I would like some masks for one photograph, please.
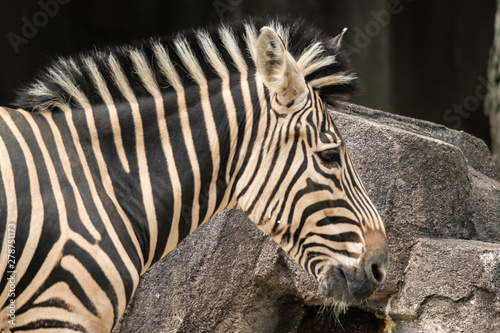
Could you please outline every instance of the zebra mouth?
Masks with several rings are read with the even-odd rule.
[[[349,305],[355,305],[363,302],[370,297],[385,280],[387,269],[389,264],[388,253],[386,242],[374,246],[370,246],[361,259],[352,265],[348,265],[336,262],[332,262],[319,277],[319,290],[324,296],[329,297],[342,304]]]
[[[381,282],[375,279],[371,279],[365,272],[364,269],[358,269],[341,266],[331,266],[319,280],[319,290],[323,296],[330,298],[341,304],[350,305],[356,305],[362,303],[372,295],[380,284]]]

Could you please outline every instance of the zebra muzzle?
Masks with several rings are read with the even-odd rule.
[[[360,261],[358,266],[333,265],[328,268],[325,273],[320,279],[319,284],[320,291],[324,296],[332,298],[341,303],[348,305],[353,305],[361,303],[370,297],[385,280],[388,263],[387,248],[379,248],[365,254],[364,258]]]

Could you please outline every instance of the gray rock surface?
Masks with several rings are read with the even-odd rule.
[[[391,312],[393,320],[410,323],[401,325],[419,332],[496,332],[500,326],[500,254],[500,244],[496,244],[473,241],[450,239],[420,239],[412,249],[405,276],[399,293],[391,303]]]
[[[224,211],[214,217],[184,241],[163,260],[151,268],[144,276],[121,324],[113,332],[288,332],[297,327],[301,318],[303,302],[320,303],[322,299],[316,292],[317,287],[314,280],[271,239],[263,234],[241,211]]]
[[[469,177],[472,189],[469,201],[469,209],[474,230],[473,238],[485,241],[498,242],[500,241],[500,217],[498,212],[500,205],[500,183],[492,181],[484,175],[470,167],[469,170]]]
[[[383,288],[383,292],[390,294],[396,292],[398,282],[402,280],[412,246],[421,237],[453,238],[500,242],[500,184],[496,169],[486,145],[480,140],[462,132],[424,121],[395,115],[350,104],[341,104],[333,113],[333,117],[345,140],[353,161],[370,196],[385,222],[389,241],[391,264],[388,281]]]
[[[339,103],[336,109],[342,113],[353,115],[381,124],[396,128],[419,135],[432,138],[446,142],[460,149],[463,153],[471,166],[488,177],[493,179],[499,181],[500,177],[496,171],[496,167],[489,150],[487,146],[483,141],[464,132],[451,129],[441,125],[421,120],[393,114],[373,109],[366,108],[361,106],[349,103]]]
[[[391,264],[387,280],[379,292],[363,309],[387,317],[387,330],[392,325],[392,332],[494,332],[493,325],[500,328],[500,243],[500,212],[500,182],[488,149],[482,141],[467,134],[438,125],[344,103],[331,113],[345,139],[353,160],[369,194],[385,222],[389,241]],[[227,211],[216,216],[191,235],[163,260],[145,274],[123,320],[113,332],[313,332],[302,321],[309,306],[323,304],[324,300],[316,291],[317,285],[313,279],[269,238],[261,233],[240,211]],[[375,331],[368,321],[365,328],[356,330],[363,332]]]

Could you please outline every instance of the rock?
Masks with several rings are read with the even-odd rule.
[[[397,322],[401,322],[398,329],[393,332],[406,332],[410,329],[420,332],[493,332],[500,327],[500,244],[495,244],[473,241],[450,239],[420,239],[412,249],[410,258],[400,292],[391,303],[391,316]],[[416,320],[412,322],[407,319]]]
[[[500,177],[496,170],[496,167],[486,144],[480,139],[474,137],[464,132],[448,128],[444,126],[426,121],[393,114],[377,110],[367,108],[357,105],[349,103],[339,102],[335,110],[352,115],[381,124],[401,129],[408,132],[418,135],[432,138],[446,142],[460,149],[463,153],[471,166],[486,176],[500,182]]]
[[[263,234],[241,211],[225,211],[217,215],[187,238],[163,260],[146,272],[123,319],[113,332],[279,332],[289,332],[297,326],[302,315],[302,305],[308,302],[317,303],[322,299],[316,292],[317,287],[314,280],[271,239]]]
[[[354,332],[379,332],[382,326],[394,332],[493,332],[492,325],[498,323],[499,285],[500,239],[500,180],[487,147],[482,141],[467,134],[438,125],[341,102],[331,113],[345,140],[355,166],[370,196],[385,222],[389,241],[391,264],[387,279],[381,289],[362,309],[382,317],[392,316],[394,323],[388,317],[384,325],[365,312],[357,310],[340,319],[345,331],[333,328],[336,321],[332,320],[331,331]],[[264,235],[240,211],[226,211],[214,217],[191,235],[163,260],[155,265],[144,275],[123,319],[113,332],[312,332],[311,327],[325,327],[323,322],[313,323],[311,312],[314,306],[324,304],[324,300],[317,292],[317,283],[268,237]],[[481,324],[488,319],[490,324]]]
[[[496,242],[500,242],[500,217],[498,211],[498,207],[500,207],[500,182],[493,182],[487,177],[474,169],[469,167],[469,177],[472,187],[471,196],[469,202],[469,209],[471,213],[471,220],[474,227],[474,235],[473,239],[479,239],[485,241]]]
[[[455,248],[460,249],[462,245],[465,251],[488,253],[492,248],[498,251],[498,245],[485,242],[500,243],[500,185],[499,178],[487,147],[482,141],[464,133],[427,122],[389,114],[345,103],[339,105],[333,116],[345,139],[353,160],[369,194],[385,221],[389,240],[391,267],[388,279],[381,291],[381,295],[387,295],[382,304],[397,294],[396,303],[387,312],[390,316],[398,319],[392,332],[491,332],[492,325],[482,325],[486,322],[498,324],[499,311],[485,311],[500,294],[498,279],[500,267],[492,268],[493,275],[485,275],[480,279],[490,282],[489,292],[477,287],[468,297],[452,297],[434,292],[433,288],[445,288],[456,291],[470,290],[468,271],[481,272],[481,261],[477,255],[467,257],[448,255],[444,248],[422,251],[428,242],[421,241],[421,237],[444,238],[454,238]],[[420,264],[419,269],[410,269],[417,257]],[[409,290],[419,293],[420,299],[413,296]],[[456,274],[462,274],[460,280]],[[404,280],[403,289],[399,289]],[[467,239],[481,240],[476,242]]]
[[[337,126],[342,133],[353,161],[370,196],[385,222],[389,241],[391,267],[387,281],[381,290],[388,295],[397,291],[397,284],[403,277],[403,271],[407,264],[412,246],[419,238],[429,236],[444,238],[471,239],[500,242],[500,205],[499,178],[487,147],[482,141],[464,133],[438,125],[423,121],[395,115],[350,104],[342,103],[332,114]]]

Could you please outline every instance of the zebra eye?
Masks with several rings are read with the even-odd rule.
[[[326,167],[333,168],[337,168],[341,166],[340,154],[339,150],[336,148],[331,148],[333,149],[329,149],[319,152],[319,156],[322,162]]]

